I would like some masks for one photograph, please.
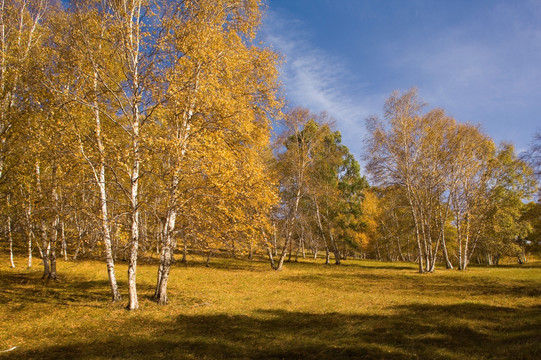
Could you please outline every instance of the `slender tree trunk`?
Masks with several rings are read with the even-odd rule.
[[[75,214],[74,219],[75,219],[75,223],[77,230],[77,246],[73,256],[73,260],[77,260],[78,255],[80,250],[83,245],[83,235],[84,231],[82,227],[79,222],[77,214]]]
[[[449,257],[445,239],[445,235],[443,233],[442,240],[442,245],[443,249],[444,257],[446,264],[446,269],[453,269],[453,266],[451,262]]]
[[[276,256],[278,255],[277,240],[277,234],[276,225],[277,224],[273,223],[273,244],[274,256]]]
[[[156,287],[154,295],[155,300],[159,299],[160,291],[160,287],[163,271],[164,273],[165,255],[165,247],[162,245],[165,243],[164,239],[164,235],[165,229],[166,224],[164,224],[162,230],[162,234],[160,235],[161,239],[161,244],[162,244],[160,251],[159,262],[157,274],[157,278]]]
[[[377,260],[380,261],[382,260],[380,249],[379,242],[379,237],[377,236],[375,236],[375,247]]]
[[[57,216],[53,222],[52,229],[52,236],[51,240],[49,244],[49,254],[50,270],[48,278],[53,280],[57,280],[57,275],[56,266],[57,262],[56,251],[56,247],[58,238],[58,234],[59,220]]]
[[[321,219],[320,211],[319,210],[319,206],[317,202],[317,200],[314,196],[314,202],[316,209],[316,218],[319,230],[322,237],[326,254],[325,257],[325,265],[329,265],[330,263],[330,256],[329,249],[325,235],[325,231],[324,231]]]
[[[139,236],[139,179],[140,165],[139,154],[138,131],[138,122],[136,121],[134,125],[134,129],[137,135],[134,135],[133,144],[134,158],[131,179],[131,204],[132,208],[131,219],[131,232],[130,251],[128,269],[128,289],[129,297],[128,310],[137,310],[139,307],[137,295],[136,280],[137,260],[138,256]]]
[[[31,268],[32,266],[32,237],[34,236],[33,231],[32,232],[28,234],[28,268]]]
[[[464,270],[463,266],[463,262],[462,241],[462,235],[460,221],[460,216],[457,210],[456,217],[456,227],[457,233],[458,253],[458,269],[460,270]]]
[[[6,197],[7,213],[8,213],[7,220],[7,233],[9,244],[10,260],[10,264],[11,268],[15,268],[13,250],[13,244],[12,229],[11,208],[10,199],[10,195],[9,193]]]
[[[67,244],[65,236],[65,226],[64,222],[62,222],[61,227],[62,249],[62,250],[64,257],[64,261],[68,261],[67,248]]]
[[[273,256],[273,254],[272,250],[268,247],[267,248],[267,252],[271,266],[271,267],[274,271],[276,268],[275,269],[275,264]]]
[[[119,291],[115,273],[113,252],[112,248],[111,233],[108,217],[108,201],[106,187],[106,178],[105,169],[106,165],[105,150],[102,137],[100,111],[99,111],[97,99],[95,99],[94,102],[95,134],[99,153],[99,168],[95,177],[98,184],[100,205],[101,225],[103,235],[103,239],[105,247],[105,259],[112,299],[113,302],[117,302],[121,300],[121,296]],[[94,91],[97,96],[98,93],[98,76],[97,71],[94,71]]]
[[[31,213],[30,203],[28,203],[28,205],[25,210],[25,231],[27,238],[28,260],[28,268],[32,268],[32,238],[34,237],[34,233],[32,228]]]
[[[288,254],[289,252],[288,262],[291,262],[292,256],[292,251],[293,241],[289,241],[289,250]]]
[[[389,229],[387,229],[388,233],[391,238],[394,237],[396,240],[398,254],[400,257],[401,261],[405,262],[406,260],[403,253],[400,241],[401,240],[398,230],[396,236],[393,236],[392,231]],[[399,226],[398,219],[396,215],[396,213],[393,209],[392,216],[393,221],[394,219],[395,228],[397,229],[401,228]],[[380,221],[381,224],[385,229],[386,227],[383,221]]]
[[[136,277],[137,267],[138,251],[140,236],[140,228],[139,192],[140,164],[139,123],[139,111],[138,106],[133,106],[134,116],[132,124],[133,128],[132,141],[132,147],[133,161],[130,181],[131,183],[131,231],[130,248],[128,268],[128,291],[129,297],[128,310],[137,310],[139,307],[137,295]]]
[[[172,253],[174,249],[174,241],[172,237],[175,226],[177,212],[173,209],[169,209],[164,229],[162,249],[162,254],[160,258],[160,265],[158,273],[158,282],[155,294],[155,297],[159,305],[166,305],[168,300],[167,295],[167,287],[172,261]]]
[[[50,273],[49,262],[49,244],[46,224],[44,219],[42,219],[41,222],[41,227],[42,249],[42,259],[44,267],[44,272],[42,278],[48,278]]]
[[[404,256],[402,250],[400,242],[400,237],[398,236],[396,236],[397,246],[398,253],[400,257],[401,261],[405,262],[406,261]]]
[[[293,232],[293,222],[297,215],[298,209],[299,204],[301,196],[301,188],[299,187],[296,194],[294,206],[290,215],[289,213],[288,226],[286,233],[286,240],[282,251],[279,260],[278,265],[276,268],[277,271],[281,271],[283,269],[283,265],[285,258],[287,254],[287,249],[290,245]]]
[[[209,250],[207,254],[206,262],[205,266],[208,267],[210,267],[210,263],[211,257],[213,253],[213,250]]]
[[[59,205],[57,173],[57,164],[53,164],[52,169],[51,181],[52,183],[51,194],[55,215],[52,226],[49,257],[50,265],[50,271],[48,275],[48,279],[57,280],[56,262],[57,264],[56,250],[58,238],[58,234],[60,223],[59,209]]]
[[[423,252],[422,248],[421,241],[419,226],[419,220],[418,222],[416,211],[414,210],[412,201],[410,199],[410,204],[412,215],[414,220],[415,232],[417,243],[418,250],[419,272],[424,274],[423,256]]]
[[[466,224],[464,244],[463,248],[463,252],[461,255],[462,261],[462,265],[460,269],[461,270],[465,270],[467,269],[468,259],[468,251],[470,236],[470,218],[469,214],[466,214]]]
[[[283,249],[280,255],[279,259],[278,264],[275,269],[276,271],[280,271],[283,269],[283,265],[285,258],[287,254],[287,244],[286,244]]]
[[[7,223],[7,229],[9,241],[10,260],[10,264],[11,268],[15,268],[13,250],[13,242],[12,231],[11,220],[11,216],[8,216]]]
[[[40,250],[41,255],[44,268],[44,272],[42,278],[48,278],[50,273],[49,262],[48,263],[49,255],[49,245],[46,222],[44,218],[42,217],[40,224],[42,247]],[[41,178],[40,165],[39,161],[36,161],[35,169],[36,179],[36,187],[39,201],[43,203],[43,194],[41,186]]]
[[[334,239],[331,229],[329,229],[329,236],[335,257],[335,264],[337,265],[341,265],[341,257],[339,249]]]
[[[248,258],[249,260],[253,260],[253,245],[251,240],[249,240],[249,253]]]

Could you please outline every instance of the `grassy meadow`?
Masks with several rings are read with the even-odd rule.
[[[541,263],[530,263],[525,266],[473,267],[464,272],[439,269],[433,274],[418,274],[416,264],[347,260],[343,266],[324,266],[321,261],[305,260],[298,263],[286,263],[283,272],[273,272],[266,261],[214,259],[210,268],[205,267],[203,259],[194,257],[188,265],[176,263],[172,270],[169,288],[170,304],[158,307],[152,300],[156,274],[156,265],[140,265],[138,269],[138,287],[141,310],[134,312],[124,310],[127,300],[118,305],[110,302],[105,264],[97,261],[58,262],[59,282],[41,280],[41,262],[35,258],[34,268],[26,269],[24,258],[16,258],[17,268],[11,270],[7,256],[0,256],[0,352],[0,359],[149,359],[296,358],[443,359],[541,359]],[[127,298],[127,265],[119,263],[116,268],[123,296]]]

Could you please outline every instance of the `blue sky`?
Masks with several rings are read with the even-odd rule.
[[[384,101],[393,90],[405,90],[415,86],[430,108],[441,107],[460,122],[480,123],[483,130],[497,142],[509,141],[514,143],[518,151],[526,149],[535,131],[541,128],[541,0],[502,1],[482,0],[267,0],[268,7],[261,31],[262,39],[285,57],[282,74],[286,97],[290,105],[307,107],[316,113],[325,110],[337,120],[337,128],[343,133],[343,141],[359,159],[362,152],[362,140],[365,133],[364,120],[372,114],[381,115]]]

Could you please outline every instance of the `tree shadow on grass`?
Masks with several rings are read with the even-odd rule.
[[[496,279],[470,278],[461,278],[458,282],[455,277],[436,277],[424,274],[412,277],[409,273],[394,273],[370,272],[355,274],[348,272],[337,272],[330,274],[320,272],[309,274],[304,273],[298,274],[285,274],[283,280],[296,283],[308,283],[325,288],[334,288],[339,285],[344,290],[350,286],[354,289],[372,284],[379,287],[383,284],[389,285],[393,290],[409,290],[416,293],[433,295],[438,293],[455,295],[464,297],[473,296],[499,296],[526,297],[541,297],[541,289],[536,281],[526,280],[515,280],[511,282],[507,282]]]
[[[17,304],[16,308],[11,306],[10,311],[24,311],[26,305],[40,303],[51,305],[76,305],[94,307],[102,307],[107,305],[107,300],[112,299],[108,280],[89,280],[84,277],[77,277],[61,275],[58,281],[43,279],[36,273],[9,273],[0,270],[0,304]],[[153,289],[150,285],[138,284],[138,288],[144,292],[151,292]],[[120,288],[126,288],[128,284],[120,280],[118,284]],[[103,305],[96,305],[90,304],[94,301],[101,302]]]
[[[146,331],[141,329],[141,318],[126,318],[123,328],[113,333],[98,334],[90,341],[61,344],[52,344],[48,348],[30,350],[18,349],[3,355],[7,358],[50,359],[92,359],[96,358],[175,359],[289,359],[293,358],[314,359],[474,359],[541,359],[541,307],[518,309],[468,303],[447,306],[419,304],[395,307],[390,315],[341,314],[337,313],[316,314],[278,310],[256,312],[250,316],[220,314],[210,315],[183,315],[166,321],[149,320],[144,323]]]

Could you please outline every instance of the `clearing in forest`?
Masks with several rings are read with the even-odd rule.
[[[63,262],[58,263],[59,282],[41,280],[42,268],[24,269],[25,258],[16,259],[17,268],[11,270],[7,256],[0,258],[0,352],[0,358],[69,359],[117,358],[121,359],[176,358],[306,358],[465,359],[504,358],[541,359],[541,263],[523,266],[475,267],[463,272],[439,269],[433,274],[418,274],[416,264],[348,260],[341,266],[325,266],[319,261],[304,260],[298,263],[288,263],[283,272],[272,271],[267,262],[223,259],[215,259],[207,269],[203,260],[195,258],[187,265],[176,264],[172,269],[168,305],[160,307],[151,301],[156,279],[156,266],[142,265],[137,273],[142,308],[131,313],[123,308],[127,303],[127,264],[118,263],[117,270],[123,301],[118,305],[111,303],[105,264],[93,261]]]

